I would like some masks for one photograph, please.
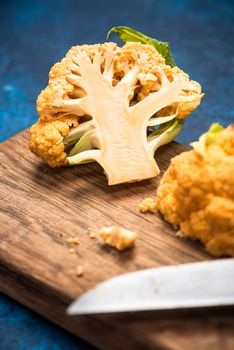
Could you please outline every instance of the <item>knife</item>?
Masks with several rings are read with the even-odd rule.
[[[234,259],[224,259],[205,262],[192,263],[173,266],[167,266],[147,269],[121,275],[110,279],[100,284],[74,301],[67,309],[68,315],[85,315],[114,313],[157,310],[173,310],[228,306],[234,306]]]

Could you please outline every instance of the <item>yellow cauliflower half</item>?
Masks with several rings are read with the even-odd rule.
[[[58,167],[64,165],[73,165],[96,161],[102,166],[108,179],[110,185],[125,182],[139,181],[158,175],[159,169],[154,158],[154,153],[158,147],[173,140],[178,134],[182,128],[185,117],[198,107],[202,97],[200,85],[196,82],[189,80],[189,76],[177,67],[166,64],[165,58],[160,54],[154,46],[148,43],[136,42],[128,42],[122,47],[118,47],[115,43],[107,42],[102,44],[75,46],[70,49],[65,58],[53,66],[49,74],[49,84],[40,94],[37,101],[37,109],[40,119],[30,130],[30,137],[29,146],[32,152],[43,159],[52,167]]]
[[[179,235],[199,240],[203,242],[208,252],[215,256],[221,256],[225,255],[234,257],[234,124],[224,129],[218,124],[213,124],[207,133],[201,136],[198,142],[192,144],[194,149],[190,151],[182,153],[172,159],[169,167],[163,177],[157,190],[156,205],[157,208],[168,222],[180,228]]]

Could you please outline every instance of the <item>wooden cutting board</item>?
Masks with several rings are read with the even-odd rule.
[[[232,314],[210,315],[201,314],[196,316],[188,313],[182,318],[176,315],[168,318],[160,318],[153,315],[140,316],[135,314],[122,316],[69,317],[64,312],[71,301],[100,282],[119,274],[146,268],[211,259],[200,244],[177,238],[171,226],[164,222],[158,214],[141,214],[138,208],[139,204],[145,197],[154,196],[160,178],[136,183],[109,187],[101,168],[96,164],[89,164],[77,167],[58,169],[51,169],[29,151],[27,147],[28,132],[26,131],[0,144],[0,199],[1,203],[0,222],[0,290],[16,300],[101,349],[116,350],[133,349],[196,350],[207,349],[234,349],[234,320]],[[97,239],[90,239],[88,235],[89,228],[95,232],[103,225],[121,225],[138,233],[139,237],[135,248],[121,253],[102,245]],[[160,149],[156,156],[163,173],[169,164],[170,158],[183,151],[187,148],[175,142]],[[71,237],[79,237],[80,243],[75,254],[68,250],[72,247],[65,240]],[[84,265],[84,276],[77,278],[76,273],[76,265]]]

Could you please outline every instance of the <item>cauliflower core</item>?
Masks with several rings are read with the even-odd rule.
[[[99,235],[103,240],[105,243],[115,248],[120,251],[121,251],[133,246],[137,237],[137,233],[128,230],[121,227],[111,226],[113,227],[102,227],[99,231]]]
[[[172,159],[170,166],[164,175],[157,190],[156,204],[158,209],[163,215],[166,220],[172,224],[180,227],[179,235],[202,241],[205,245],[208,252],[215,256],[229,255],[234,257],[234,125],[229,127],[217,133],[216,137],[209,142],[209,138],[206,137],[207,143],[203,137],[209,135],[209,132],[201,137],[195,145],[195,149],[181,154]]]
[[[189,80],[189,76],[177,67],[171,67],[165,64],[165,60],[152,45],[134,42],[125,44],[122,48],[111,42],[102,44],[77,46],[71,48],[64,59],[53,66],[49,74],[49,84],[40,94],[37,101],[37,109],[40,119],[31,129],[29,145],[32,152],[43,159],[52,167],[58,167],[64,165],[73,165],[96,161],[103,167],[110,185],[125,182],[137,181],[156,176],[160,172],[154,158],[155,150],[160,146],[173,140],[182,128],[184,118],[198,106],[202,97],[200,84]]]

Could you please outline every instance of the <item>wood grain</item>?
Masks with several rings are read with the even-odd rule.
[[[91,317],[67,317],[65,313],[66,308],[71,301],[100,282],[118,274],[150,267],[190,262],[210,259],[200,244],[177,238],[173,229],[157,214],[139,214],[138,204],[146,197],[154,195],[159,178],[138,183],[109,187],[99,165],[93,164],[63,169],[51,169],[27,150],[27,130],[0,145],[0,199],[1,203],[0,222],[0,287],[1,291],[61,326],[86,340],[101,349],[166,349],[170,350],[199,349],[234,349],[234,320],[232,313],[217,315],[200,314],[195,316],[189,313],[183,316],[161,319],[154,315],[141,317],[135,315]],[[139,237],[135,248],[121,253],[100,244],[99,240],[91,240],[88,235],[88,228],[96,231],[103,225],[121,225],[138,233]],[[185,150],[185,147],[175,142],[160,149],[156,156],[162,172],[167,168],[171,157]],[[75,254],[71,254],[66,239],[74,236],[80,237],[80,244]],[[83,278],[77,278],[75,272],[78,264],[83,265],[85,272]]]

